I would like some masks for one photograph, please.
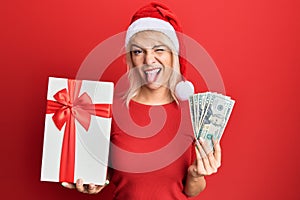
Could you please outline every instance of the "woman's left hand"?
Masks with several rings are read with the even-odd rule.
[[[213,141],[214,145],[214,151],[209,152],[209,150],[202,138],[198,141],[196,141],[196,145],[195,149],[196,153],[196,159],[194,163],[188,168],[188,172],[191,176],[195,178],[213,174],[214,173],[216,173],[218,169],[221,165],[221,148],[219,142],[215,141]]]
[[[88,184],[83,184],[83,180],[82,179],[78,179],[74,185],[74,183],[62,182],[62,186],[69,189],[75,189],[79,192],[85,193],[88,194],[96,194],[100,192],[106,185],[96,185],[92,183]]]

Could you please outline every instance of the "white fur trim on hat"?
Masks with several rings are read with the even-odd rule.
[[[158,31],[164,33],[173,43],[178,54],[179,50],[179,42],[175,30],[171,24],[163,20],[157,18],[145,17],[147,18],[142,18],[138,19],[131,24],[128,28],[126,35],[125,42],[125,46],[127,46],[130,39],[133,35],[139,32],[149,30]]]

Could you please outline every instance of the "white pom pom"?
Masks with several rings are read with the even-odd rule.
[[[194,93],[194,88],[193,84],[189,81],[181,81],[176,85],[175,92],[176,97],[182,101],[188,100],[189,96],[193,95]]]

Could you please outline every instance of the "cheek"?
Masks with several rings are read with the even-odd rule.
[[[142,69],[142,65],[138,65],[138,64],[136,61],[135,63],[133,59],[132,61],[132,65],[129,69],[134,77],[140,77],[140,78],[144,76],[144,73]]]
[[[143,78],[141,79],[145,78],[145,75],[143,71],[141,66],[136,66],[134,70],[136,70],[136,74],[141,78]]]
[[[165,81],[164,82],[169,80],[171,76],[172,72],[172,69],[168,67],[166,67],[165,69],[164,67],[163,73],[161,75],[161,80]]]
[[[132,59],[132,63],[133,67],[139,66],[138,65],[137,59]]]
[[[134,67],[143,65],[143,58],[140,56],[132,56],[131,59],[132,63]]]
[[[164,55],[159,58],[166,67],[172,67],[172,56],[169,54],[165,54],[167,55]]]

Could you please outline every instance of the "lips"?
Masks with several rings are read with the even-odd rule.
[[[161,68],[151,68],[153,69],[148,69],[144,71],[146,78],[146,79],[148,83],[152,83],[156,81],[159,74],[161,70]]]

